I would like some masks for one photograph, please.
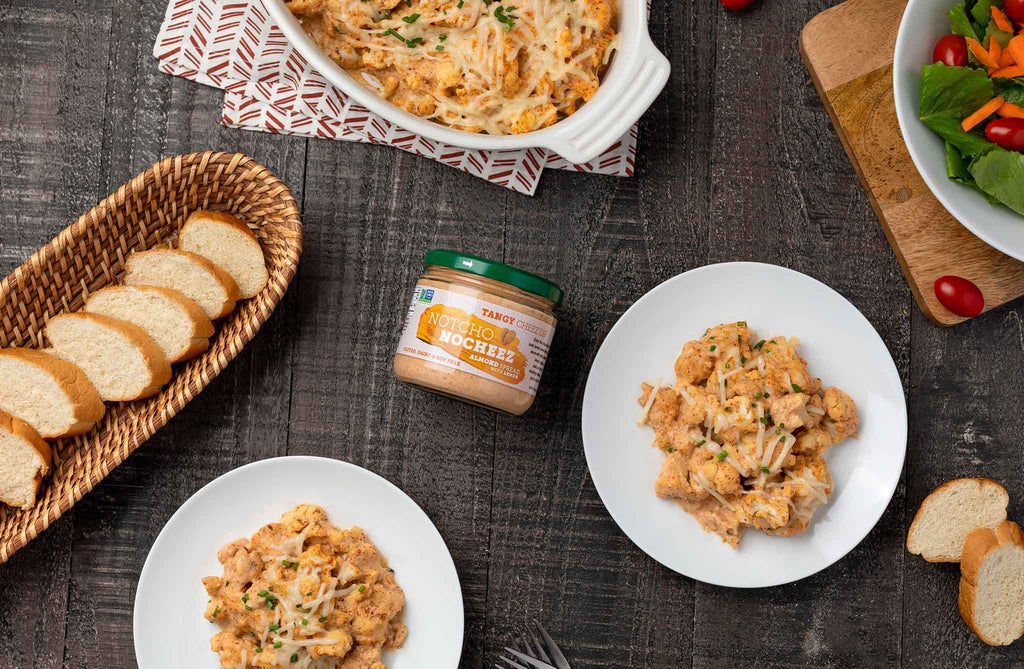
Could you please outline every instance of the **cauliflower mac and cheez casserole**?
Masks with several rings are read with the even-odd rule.
[[[824,455],[831,446],[856,433],[860,420],[853,399],[836,387],[823,388],[821,380],[812,376],[805,361],[798,353],[799,339],[780,337],[759,339],[743,321],[711,327],[702,338],[686,343],[675,363],[675,385],[643,384],[639,402],[644,408],[640,424],[648,424],[655,432],[654,445],[666,455],[654,487],[658,496],[675,500],[709,532],[715,533],[735,549],[745,529],[751,526],[769,535],[791,536],[807,529],[817,507],[827,502],[834,486]]]
[[[524,133],[542,129],[575,112],[598,91],[600,80],[618,43],[616,0],[435,0],[286,0],[286,5],[320,49],[361,84],[406,111],[460,130],[500,135]]]
[[[303,503],[283,515],[280,522],[265,525],[250,538],[236,540],[222,547],[216,556],[225,568],[223,574],[202,579],[210,599],[203,616],[222,630],[211,639],[211,649],[218,654],[222,669],[287,667],[297,669],[385,669],[381,652],[402,647],[408,630],[401,621],[406,599],[384,557],[358,526],[344,531],[330,524],[323,508]]]

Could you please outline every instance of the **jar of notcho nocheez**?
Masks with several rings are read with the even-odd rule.
[[[421,388],[509,414],[522,415],[533,403],[557,322],[553,310],[563,300],[563,292],[558,286],[537,276],[510,266],[473,255],[446,250],[432,250],[425,255],[426,270],[415,287],[394,361],[394,370],[398,379]]]

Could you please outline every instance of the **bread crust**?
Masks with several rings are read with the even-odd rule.
[[[991,552],[1006,545],[1015,545],[1024,551],[1024,533],[1016,523],[1005,520],[994,528],[979,528],[972,531],[965,540],[961,565],[961,575],[958,599],[958,607],[962,618],[967,625],[984,643],[994,646],[1004,645],[986,637],[985,633],[974,621],[974,606],[977,598],[978,574]],[[1024,624],[1015,638],[1024,637]]]
[[[104,315],[84,312],[56,315],[48,321],[45,331],[49,339],[49,327],[51,323],[60,319],[88,319],[98,325],[116,331],[138,348],[143,357],[151,376],[152,384],[140,392],[137,396],[130,398],[123,398],[124,401],[147,398],[155,394],[170,380],[172,374],[170,364],[163,352],[148,334],[140,327],[132,323]]]
[[[207,219],[230,225],[240,230],[246,234],[254,241],[259,242],[258,238],[251,230],[246,223],[229,213],[209,210],[199,210],[190,215],[182,226],[179,235],[187,228],[189,224],[195,220]]]
[[[1005,488],[998,482],[992,479],[984,477],[975,477],[971,478],[960,478],[949,481],[939,486],[928,495],[924,499],[915,515],[907,533],[906,543],[907,551],[918,556],[921,553],[915,553],[910,547],[911,539],[915,533],[917,525],[923,514],[928,503],[942,493],[948,488],[956,484],[967,482],[975,482],[981,487],[988,485],[993,485],[999,488],[1008,500],[1008,494]],[[923,557],[926,561],[936,563],[942,562],[951,563],[959,562],[956,559]]]
[[[70,401],[76,422],[65,431],[58,434],[41,434],[42,437],[52,439],[79,435],[89,431],[104,416],[106,408],[96,388],[80,368],[49,353],[33,349],[15,348],[0,349],[0,356],[6,356],[18,359],[39,369],[50,375],[64,392]]]
[[[260,290],[264,287],[269,279],[269,274],[266,270],[265,254],[257,236],[252,231],[245,222],[228,213],[208,210],[199,210],[190,215],[180,229],[178,238],[180,243],[191,223],[206,221],[215,222],[229,226],[244,233],[256,246],[260,254],[260,261],[264,267],[263,280]],[[245,299],[256,296],[259,290],[240,294],[240,299]]]
[[[0,409],[0,431],[6,431],[20,437],[30,444],[37,452],[43,461],[43,468],[36,473],[32,502],[26,505],[17,505],[21,508],[29,508],[34,505],[42,479],[45,475],[49,473],[52,461],[52,453],[48,444],[30,424]],[[0,500],[11,506],[16,506],[5,500]]]
[[[221,285],[225,293],[227,299],[218,313],[212,317],[212,321],[230,314],[240,297],[240,293],[237,283],[230,275],[207,258],[191,252],[178,249],[155,248],[145,251],[136,252],[127,258],[125,265],[129,276],[132,271],[131,267],[137,258],[153,254],[182,254],[209,271]],[[140,284],[127,284],[131,286]]]
[[[145,292],[156,293],[173,302],[185,311],[192,325],[191,338],[192,342],[189,348],[169,362],[173,363],[180,362],[193,358],[207,350],[209,346],[209,338],[216,332],[213,324],[201,307],[193,300],[175,290],[164,287],[137,284],[128,286],[119,285],[106,287],[92,294],[86,302],[84,310],[88,311],[89,304],[96,296],[106,292],[116,292],[135,289]]]

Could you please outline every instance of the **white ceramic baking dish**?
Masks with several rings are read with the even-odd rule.
[[[304,31],[282,0],[263,0],[268,11],[290,42],[309,63],[331,83],[368,109],[400,127],[436,141],[469,149],[500,150],[539,147],[549,149],[573,163],[585,163],[598,156],[621,137],[647,109],[665,86],[670,70],[668,61],[652,42],[648,32],[646,0],[620,0],[619,31],[622,43],[613,58],[597,93],[579,111],[547,128],[529,133],[504,136],[465,132],[416,116],[388,102],[357,82],[320,50]]]

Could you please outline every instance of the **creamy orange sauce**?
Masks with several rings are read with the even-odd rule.
[[[824,453],[832,446],[855,434],[860,421],[855,404],[846,393],[835,387],[823,388],[821,380],[812,376],[804,359],[798,354],[799,340],[777,336],[761,340],[742,322],[719,325],[706,331],[704,337],[686,343],[675,363],[675,383],[660,388],[644,382],[638,403],[645,408],[641,422],[654,429],[654,443],[666,456],[654,486],[657,496],[676,500],[707,531],[718,535],[733,548],[737,547],[744,531],[751,526],[768,534],[788,536],[807,530],[816,509],[827,500],[833,486]]]
[[[342,530],[330,524],[322,508],[304,503],[283,515],[280,522],[266,525],[248,539],[238,539],[221,548],[217,556],[224,567],[223,576],[209,576],[202,580],[210,599],[203,616],[222,630],[211,639],[211,649],[218,654],[222,669],[286,667],[297,669],[385,669],[382,652],[401,647],[408,632],[401,620],[406,598],[387,562],[361,528]]]

